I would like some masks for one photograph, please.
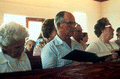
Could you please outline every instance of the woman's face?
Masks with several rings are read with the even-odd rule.
[[[24,50],[24,47],[25,39],[21,39],[23,40],[20,40],[11,45],[7,46],[2,46],[3,50],[7,52],[4,54],[7,54],[11,56],[13,58],[19,58]]]
[[[29,51],[32,51],[35,43],[36,42],[30,41],[27,45],[26,49]]]
[[[82,27],[79,25],[78,24],[75,28],[77,29],[74,31],[74,33],[73,37],[77,38],[79,41],[82,37],[83,39]]]
[[[103,32],[107,39],[109,39],[109,40],[113,38],[114,32],[113,34],[114,30],[112,27],[112,26],[109,27],[105,27],[105,30],[104,28]],[[106,26],[108,25],[112,25],[108,22],[107,22]]]

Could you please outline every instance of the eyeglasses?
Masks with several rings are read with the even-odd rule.
[[[74,29],[74,31],[81,33],[83,31],[81,30]]]
[[[112,28],[112,25],[108,25],[104,26],[107,27]]]
[[[61,23],[65,23],[70,26],[71,25],[76,25],[78,23],[74,22],[63,22]]]

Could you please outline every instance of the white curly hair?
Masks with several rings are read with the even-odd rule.
[[[7,24],[2,24],[0,27],[0,46],[3,45],[4,46],[8,46],[22,39],[24,39],[28,36],[29,36],[28,32],[26,28],[19,24],[14,22],[11,22]]]

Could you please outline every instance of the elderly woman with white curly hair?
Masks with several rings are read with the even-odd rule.
[[[0,73],[13,72],[20,71],[24,71],[31,70],[31,67],[30,62],[26,54],[23,52],[24,48],[25,38],[29,35],[26,29],[27,28],[25,28],[21,25],[18,24],[14,22],[9,22],[11,23],[1,25],[0,28]]]

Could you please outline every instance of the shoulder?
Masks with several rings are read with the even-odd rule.
[[[75,40],[71,39],[71,42],[73,42],[73,44],[78,44]]]
[[[98,49],[100,44],[100,43],[99,39],[95,40],[94,42],[90,43],[88,47],[87,46],[86,51],[94,51]]]
[[[27,54],[23,52],[21,55],[20,60],[26,61],[27,59],[28,61],[28,57]]]
[[[49,42],[44,46],[42,50],[51,49],[55,48],[57,45],[60,45],[64,42],[57,36],[55,36],[55,38]]]
[[[99,45],[100,43],[100,41],[98,39],[94,41],[95,42],[90,43],[88,47],[93,46]]]
[[[82,44],[76,41],[72,40],[71,39],[72,45],[73,46],[80,46],[81,48]]]
[[[110,43],[114,48],[119,49],[119,46],[114,42],[110,42]]]
[[[41,51],[41,55],[46,53],[50,53],[50,52],[54,51],[55,44],[53,39],[52,41],[48,42],[42,49]]]
[[[8,62],[8,61],[5,57],[3,51],[2,53],[2,49],[0,49],[0,64],[2,64]]]
[[[46,44],[43,48],[44,49],[55,45],[54,41],[55,43],[55,40],[52,40]],[[44,44],[42,41],[40,44]]]

